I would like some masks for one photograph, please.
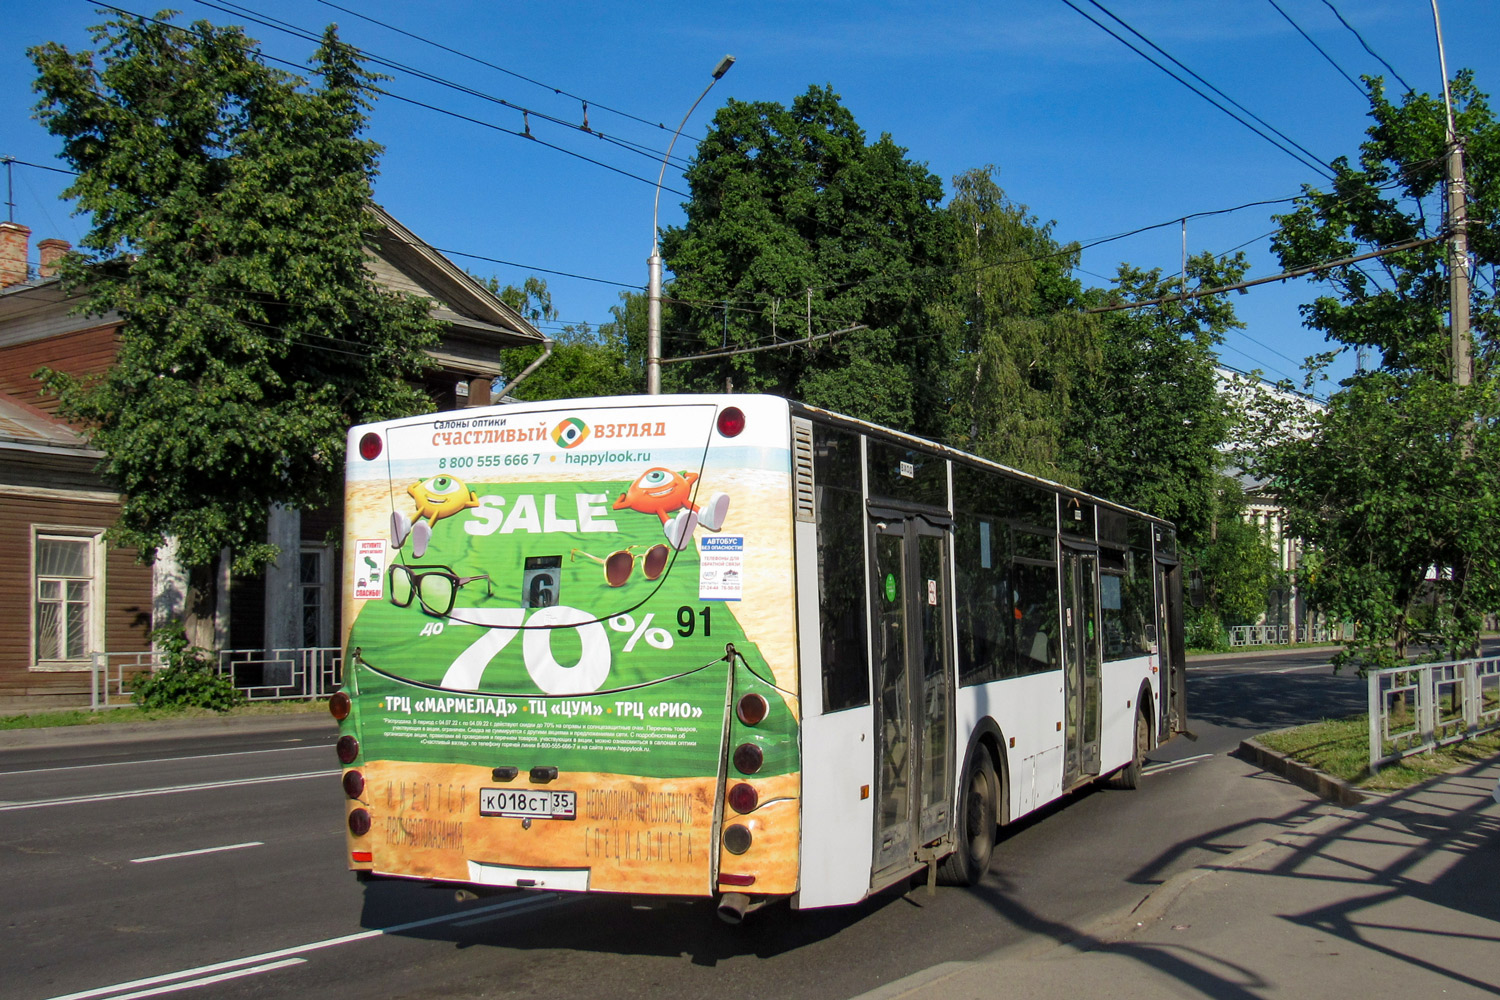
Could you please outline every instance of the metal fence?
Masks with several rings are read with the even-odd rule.
[[[341,683],[342,661],[341,650],[336,647],[310,647],[287,649],[222,650],[217,653],[218,673],[227,675],[248,700],[308,700],[329,697]],[[93,657],[91,685],[91,707],[97,709],[129,705],[136,678],[166,666],[165,654],[153,651],[121,653],[96,653]]]
[[[1296,626],[1295,632],[1289,625],[1258,625],[1236,626],[1227,629],[1231,647],[1301,643],[1335,643],[1354,638],[1354,625],[1326,624],[1304,625]]]
[[[1500,656],[1389,668],[1368,673],[1370,771],[1414,754],[1500,727]]]

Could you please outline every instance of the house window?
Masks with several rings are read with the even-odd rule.
[[[328,582],[329,552],[325,547],[307,547],[301,551],[300,580],[302,599],[302,645],[307,648],[331,645],[331,620],[330,587]]]
[[[70,533],[38,530],[35,535],[33,568],[34,590],[33,620],[34,660],[38,667],[87,667],[93,653],[100,647],[97,615],[102,589],[99,573],[103,562],[97,533]]]

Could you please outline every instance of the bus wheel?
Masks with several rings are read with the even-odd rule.
[[[1106,782],[1108,787],[1114,789],[1129,790],[1138,788],[1145,757],[1149,748],[1150,734],[1150,723],[1143,706],[1142,710],[1137,713],[1134,730],[1134,748],[1131,762],[1109,777]]]
[[[995,844],[997,818],[998,782],[988,751],[982,746],[975,746],[966,776],[958,813],[957,850],[942,860],[937,875],[942,884],[967,886],[977,884],[989,868]]]

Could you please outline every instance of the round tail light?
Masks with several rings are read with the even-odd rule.
[[[344,735],[336,742],[336,751],[339,759],[344,765],[352,764],[357,758],[359,754],[359,742],[353,735]]]
[[[337,721],[342,721],[348,717],[352,708],[352,700],[348,694],[342,691],[338,691],[331,696],[328,703],[328,707],[331,714]]]
[[[717,418],[717,430],[723,436],[729,438],[737,437],[745,428],[746,422],[745,414],[737,407],[729,406],[720,411]]]
[[[733,786],[728,793],[728,800],[731,807],[736,811],[742,814],[747,814],[753,812],[758,804],[758,794],[755,788],[747,783],[742,782]]]
[[[742,824],[733,824],[726,828],[723,837],[724,846],[731,854],[742,855],[748,851],[752,843],[752,836],[750,830]]]
[[[368,432],[361,437],[358,448],[361,457],[367,461],[376,459],[383,451],[383,442],[378,433]]]
[[[733,764],[741,774],[753,774],[759,771],[763,763],[763,753],[759,746],[752,743],[745,743],[736,748],[733,755]]]
[[[769,708],[767,700],[760,694],[751,692],[744,695],[739,701],[737,707],[737,714],[740,721],[747,726],[754,726],[763,721],[768,713]]]
[[[352,799],[359,799],[363,794],[365,787],[365,780],[361,772],[357,770],[350,770],[343,775],[342,786],[347,796]]]
[[[362,808],[357,808],[350,811],[347,822],[350,832],[355,836],[363,836],[369,833],[372,824],[371,817],[368,811]]]

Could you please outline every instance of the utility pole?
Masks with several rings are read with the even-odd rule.
[[[1454,118],[1437,0],[1431,0],[1442,76],[1446,116],[1446,173],[1447,221],[1449,232],[1450,354],[1452,361],[1452,382],[1458,386],[1466,386],[1472,381],[1472,351],[1470,333],[1470,287],[1468,270],[1466,192],[1462,143],[1458,135]]]

